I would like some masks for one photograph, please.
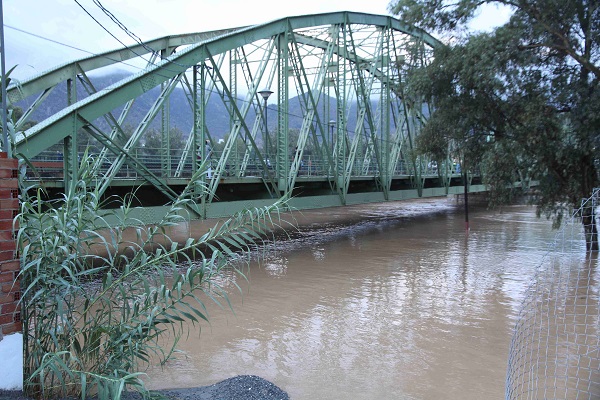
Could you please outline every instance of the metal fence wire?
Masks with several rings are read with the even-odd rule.
[[[505,399],[600,399],[600,277],[598,252],[586,252],[584,233],[587,229],[583,229],[582,216],[596,216],[600,202],[600,189],[595,189],[591,197],[583,201],[580,209],[576,210],[564,224],[550,250],[540,265],[533,282],[528,289],[514,329],[509,353]],[[596,218],[591,218],[591,224],[598,227]]]

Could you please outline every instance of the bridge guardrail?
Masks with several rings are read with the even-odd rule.
[[[192,176],[193,168],[191,155],[182,161],[180,150],[172,150],[169,157],[161,156],[158,149],[143,148],[131,154],[156,176],[163,178],[188,178]],[[63,166],[63,153],[49,150],[42,153],[31,161],[36,170],[28,175],[29,179],[62,180],[64,175]],[[408,176],[415,175],[415,167],[420,169],[419,176],[437,176],[445,171],[452,176],[457,176],[461,173],[460,164],[454,163],[443,163],[438,166],[435,162],[422,162],[415,165],[400,159],[392,174],[396,176]],[[303,155],[298,172],[298,177],[324,177],[332,175],[328,162],[313,155]],[[246,167],[243,177],[263,177],[272,172],[275,166],[270,157],[264,160],[268,170],[264,170],[263,163],[256,158],[251,157]],[[354,176],[368,176],[375,177],[381,175],[376,160],[372,160],[365,166],[363,160],[355,159],[351,170]],[[238,176],[243,156],[234,154],[225,167],[224,177],[231,177]],[[133,179],[142,178],[134,168],[125,163],[115,177],[122,179]],[[102,162],[98,174],[105,174],[116,158],[108,155]],[[221,151],[212,151],[211,161],[213,170],[221,154]],[[98,154],[88,148],[87,153],[90,160],[95,159]],[[78,153],[79,157],[78,162],[82,161],[86,149],[82,147]],[[175,175],[182,162],[179,175]]]

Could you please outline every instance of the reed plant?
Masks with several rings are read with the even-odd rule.
[[[111,213],[104,208],[98,192],[94,188],[93,164],[85,155],[79,169],[79,181],[67,188],[62,198],[55,200],[46,200],[42,187],[23,188],[17,240],[21,259],[22,310],[24,339],[24,390],[28,395],[39,398],[87,397],[96,396],[100,399],[118,399],[127,391],[137,391],[145,397],[151,396],[142,379],[143,369],[150,363],[165,362],[174,355],[174,348],[162,348],[160,337],[173,334],[176,344],[190,324],[206,323],[208,319],[206,302],[213,301],[225,308],[231,307],[225,288],[219,284],[219,278],[226,268],[233,268],[239,273],[243,272],[232,263],[257,246],[279,221],[283,200],[269,207],[242,212],[215,226],[199,238],[190,238],[180,244],[169,238],[169,229],[185,222],[187,211],[195,207],[193,186],[188,187],[172,205],[160,223],[148,227],[132,217],[131,196],[120,200],[118,213]],[[196,188],[199,184],[200,171],[192,180]]]

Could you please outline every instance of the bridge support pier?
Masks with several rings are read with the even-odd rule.
[[[16,236],[13,227],[13,221],[19,211],[18,186],[18,160],[7,158],[7,153],[0,151],[0,335],[21,332],[22,328],[19,300],[20,300],[20,285],[18,279],[20,264],[16,250]]]

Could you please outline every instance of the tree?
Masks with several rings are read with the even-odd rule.
[[[145,135],[144,150],[147,154],[154,155],[160,154],[160,150],[163,146],[162,141],[162,133],[158,130],[151,127]],[[183,133],[178,127],[172,127],[169,131],[169,145],[173,155],[179,156],[184,148],[186,139],[184,138]]]
[[[539,213],[554,217],[555,225],[559,225],[565,212],[578,205],[581,200],[590,196],[594,187],[599,185],[600,105],[600,5],[597,1],[519,0],[462,0],[454,3],[419,0],[399,0],[390,5],[391,10],[405,21],[450,38],[451,45],[437,47],[432,64],[414,71],[408,78],[408,92],[414,96],[426,96],[434,101],[435,108],[419,140],[420,149],[439,156],[453,146],[460,149],[470,166],[477,162],[486,169],[485,178],[494,194],[491,198],[504,201],[512,195],[514,182],[530,177],[539,180],[537,203]],[[511,7],[513,14],[508,22],[490,33],[469,33],[465,27],[484,3]],[[599,250],[595,214],[582,215],[588,250]]]

